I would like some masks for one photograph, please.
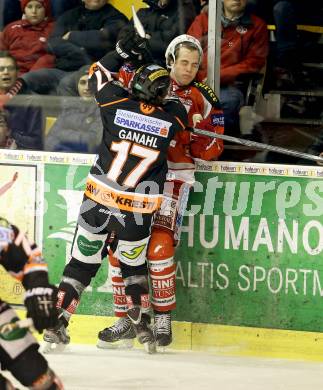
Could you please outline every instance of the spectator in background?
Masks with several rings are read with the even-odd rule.
[[[275,62],[276,67],[275,68],[276,87],[281,88],[290,88],[295,82],[294,76],[299,70],[299,62],[297,58],[297,38],[298,34],[297,29],[297,23],[296,8],[293,1],[285,0],[272,0],[272,10],[274,21],[276,28],[275,35],[276,39]]]
[[[11,132],[8,126],[6,111],[2,110],[0,112],[0,148],[7,149],[17,149],[17,146],[14,140],[11,136]]]
[[[48,52],[56,57],[55,69],[43,69],[26,74],[22,77],[30,90],[41,94],[45,94],[49,93],[56,94],[57,87],[62,78],[72,72],[77,70],[82,66],[86,64],[90,64],[102,57],[106,52],[112,50],[115,46],[117,34],[122,26],[126,24],[128,20],[124,15],[111,5],[106,3],[106,0],[84,0],[81,5],[66,12],[57,19],[54,30],[48,41]],[[60,94],[64,94],[65,85],[69,85],[71,79],[75,76],[71,75],[67,80],[62,81]]]
[[[302,70],[301,65],[302,61],[309,62],[315,62],[316,57],[320,63],[322,56],[316,53],[321,51],[315,48],[315,40],[320,34],[308,34],[297,31],[297,24],[323,25],[323,7],[322,2],[315,0],[276,0],[249,0],[248,7],[257,15],[264,19],[266,23],[275,25],[273,49],[273,63],[274,67],[273,78],[273,87],[282,89],[301,88],[306,85],[306,73]],[[304,43],[301,38],[304,34]]]
[[[81,0],[52,0],[51,3],[52,15],[55,20],[65,12],[81,4]]]
[[[181,34],[185,33],[187,29],[193,21],[196,14],[194,9],[193,0],[142,0],[149,5],[149,8],[140,9],[137,13],[139,18],[143,25],[146,33],[150,36],[149,43],[150,51],[153,57],[153,61],[163,65],[165,64],[165,59],[164,54],[168,45],[172,39]],[[124,39],[125,36],[130,36],[135,34],[132,20],[131,19],[127,26],[122,29],[119,35],[118,39]]]
[[[196,14],[199,14],[205,5],[206,6],[208,4],[208,0],[193,0],[193,2],[196,12]]]
[[[2,110],[5,109],[8,113],[7,123],[10,130],[12,138],[15,140],[18,149],[27,149],[42,150],[42,131],[43,125],[42,110],[38,107],[34,97],[32,96],[20,96],[24,91],[22,85],[17,78],[18,71],[15,59],[6,52],[0,52],[0,105]],[[17,90],[19,91],[17,96]]]
[[[5,26],[10,23],[21,18],[22,14],[20,0],[2,0],[0,3],[0,31],[2,31]],[[68,10],[77,6],[81,3],[81,0],[51,0],[51,11],[52,15],[55,20],[63,13]]]
[[[2,31],[6,25],[12,22],[21,18],[22,14],[21,8],[19,0],[4,0],[0,1],[0,31]]]
[[[250,74],[258,72],[262,69],[266,62],[268,51],[268,36],[267,27],[264,21],[254,15],[249,13],[246,9],[247,0],[223,0],[221,54],[220,95],[221,104],[224,112],[225,122],[225,132],[230,135],[235,135],[239,134],[239,112],[244,103],[244,97],[242,92],[235,84],[242,75]],[[204,53],[203,62],[199,75],[199,79],[205,79],[207,70],[207,56],[208,12],[203,12],[195,18],[188,31],[189,34],[199,39],[202,45]]]
[[[52,151],[79,152],[90,153],[96,153],[102,137],[102,123],[99,108],[95,102],[93,94],[90,90],[88,84],[88,66],[83,66],[81,70],[75,73],[74,83],[75,93],[81,98],[66,98],[63,106],[63,110],[52,127],[45,141],[45,150]]]
[[[53,28],[53,23],[50,17],[50,0],[21,0],[21,6],[23,13],[23,19],[11,23],[4,29],[1,44],[1,49],[6,50],[15,58],[19,69],[19,76],[31,70],[35,70],[45,68],[50,68],[54,66],[54,56],[47,53],[46,47],[47,39]]]

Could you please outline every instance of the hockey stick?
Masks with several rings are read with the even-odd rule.
[[[5,340],[9,340],[7,339],[10,338],[10,334],[14,331],[21,329],[29,328],[33,329],[33,321],[30,317],[25,319],[14,322],[9,322],[1,325],[0,328],[0,338]]]
[[[277,146],[257,142],[243,139],[231,136],[220,134],[215,133],[204,130],[193,128],[194,133],[206,136],[213,138],[222,139],[222,140],[242,145],[253,148],[270,151],[301,158],[318,162],[322,164],[323,162],[323,158],[318,156],[313,155],[306,153],[300,152],[293,150],[284,148]]]
[[[138,16],[137,15],[134,5],[131,6],[133,19],[134,27],[138,35],[142,38],[146,38],[146,34],[143,26]]]

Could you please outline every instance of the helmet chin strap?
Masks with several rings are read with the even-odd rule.
[[[171,79],[174,80],[179,86],[179,83],[175,75],[174,68],[174,66],[175,60],[172,64],[167,66],[168,69],[170,74]]]

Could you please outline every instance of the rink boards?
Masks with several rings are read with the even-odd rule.
[[[219,162],[207,163],[200,161],[197,165],[196,183],[191,194],[187,215],[184,219],[181,244],[176,253],[177,267],[177,295],[178,307],[175,314],[175,340],[172,347],[182,349],[211,349],[224,354],[244,354],[316,359],[321,360],[323,350],[321,340],[322,322],[323,270],[322,266],[323,234],[322,220],[323,210],[323,169],[319,167],[285,166]],[[18,171],[18,180],[1,198],[1,212],[9,219],[24,229],[41,244],[48,263],[52,282],[58,283],[69,253],[86,176],[94,156],[86,155],[38,152],[0,151],[0,186],[9,181],[14,173]],[[71,326],[72,337],[75,342],[94,343],[97,331],[112,321],[112,292],[108,276],[108,265],[104,262],[93,284],[84,294],[78,313],[73,319]],[[5,288],[5,298],[13,303],[21,303],[22,289],[19,284],[10,280],[2,272],[0,282]],[[88,321],[95,316],[95,321]]]

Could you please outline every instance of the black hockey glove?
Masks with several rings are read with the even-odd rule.
[[[118,41],[116,45],[116,51],[120,57],[126,61],[133,62],[138,62],[143,60],[147,56],[149,52],[148,43],[148,38],[141,38],[137,33],[133,32],[133,34],[125,36]]]
[[[27,317],[31,317],[34,323],[34,327],[40,334],[44,329],[51,328],[56,326],[58,322],[58,311],[56,307],[57,297],[57,287],[49,285],[45,287],[36,287],[26,290],[25,299],[25,305],[27,309]]]

